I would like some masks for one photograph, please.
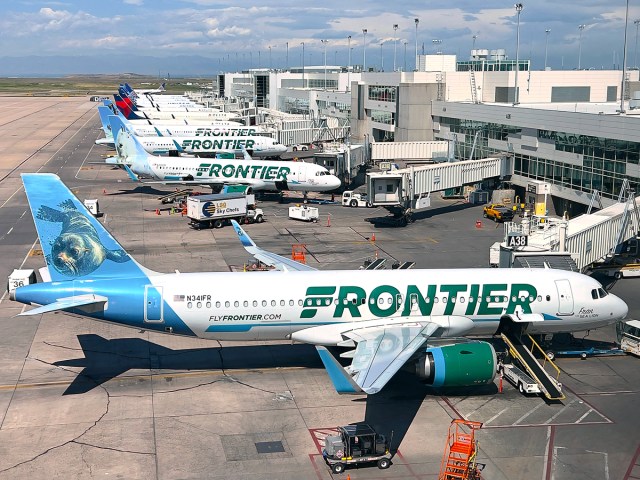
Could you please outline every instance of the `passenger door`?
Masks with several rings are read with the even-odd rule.
[[[558,293],[558,315],[572,315],[574,312],[574,304],[570,282],[565,279],[560,280],[555,281]]]

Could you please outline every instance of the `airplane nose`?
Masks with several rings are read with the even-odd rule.
[[[341,182],[339,178],[333,175],[331,175],[331,177],[328,181],[328,185],[332,188],[330,189],[335,189],[341,186]]]
[[[628,314],[629,309],[627,304],[621,298],[617,297],[616,296],[617,303],[616,307],[616,312],[619,312],[620,317],[620,321],[626,318]]]

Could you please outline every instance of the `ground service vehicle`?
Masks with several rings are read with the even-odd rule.
[[[502,204],[491,204],[484,207],[483,212],[483,216],[486,218],[492,219],[496,222],[502,222],[509,221],[513,219],[513,210],[509,207]]]
[[[357,207],[367,207],[369,208],[373,206],[368,200],[366,193],[359,193],[351,191],[345,191],[342,196],[342,206]]]
[[[308,145],[303,144],[299,144],[297,145],[293,145],[292,150],[293,151],[308,151],[309,149]]]
[[[592,269],[595,272],[601,273],[613,278],[617,279],[635,277],[640,277],[640,263],[630,263],[626,264],[609,264],[600,266],[596,266]]]
[[[506,378],[522,393],[540,393],[540,389],[537,383],[528,375],[515,365],[511,364],[506,364],[500,363],[498,367],[498,372]]]
[[[338,435],[330,435],[325,438],[325,447],[322,453],[325,460],[331,468],[332,472],[338,474],[343,472],[347,465],[376,462],[379,469],[389,468],[392,456],[389,449],[390,445],[387,441],[385,436],[377,433],[368,424],[353,424],[345,426],[338,427]]]
[[[638,356],[640,356],[640,321],[636,320],[630,320],[618,323],[617,327],[619,327],[618,333],[619,337],[620,349],[625,352]]]
[[[319,209],[316,207],[310,207],[306,205],[297,205],[289,207],[289,218],[299,220],[310,222],[318,222],[319,218]]]
[[[264,214],[262,210],[255,207],[255,196],[238,193],[220,194],[192,196],[187,198],[187,215],[190,219],[190,226],[195,229],[208,228],[221,228],[232,219],[236,220],[240,223],[261,223],[264,219]]]

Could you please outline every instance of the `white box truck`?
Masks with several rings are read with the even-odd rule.
[[[240,223],[260,223],[264,221],[264,214],[262,210],[255,207],[255,195],[235,194],[220,194],[193,196],[187,198],[187,216],[190,220],[189,226],[196,229],[209,228],[220,228],[227,224],[232,218]]]

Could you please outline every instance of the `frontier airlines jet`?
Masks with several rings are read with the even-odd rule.
[[[575,272],[549,269],[485,269],[320,271],[259,249],[238,225],[234,225],[242,243],[252,254],[282,270],[258,273],[157,273],[137,263],[54,174],[23,174],[22,177],[51,280],[11,290],[10,299],[37,307],[21,314],[32,315],[60,311],[143,330],[215,340],[290,340],[315,344],[336,388],[343,393],[377,393],[404,364],[416,364],[418,375],[434,386],[482,385],[493,381],[496,369],[496,353],[490,343],[465,339],[469,335],[490,335],[518,324],[530,333],[570,332],[603,326],[625,318],[628,308],[620,298],[606,292],[595,279]],[[349,349],[341,355],[352,363],[344,369],[325,347],[338,346]]]

